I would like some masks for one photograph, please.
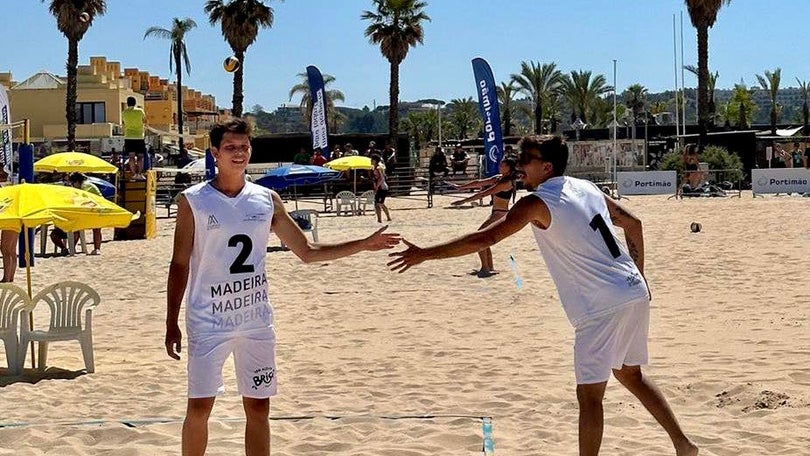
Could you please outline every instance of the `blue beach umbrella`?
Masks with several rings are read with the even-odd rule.
[[[113,198],[116,192],[115,185],[103,179],[91,176],[87,176],[87,181],[95,185],[100,191],[102,195],[105,199],[109,199]]]
[[[314,165],[304,165],[294,164],[283,166],[270,170],[261,178],[254,183],[276,190],[281,190],[291,186],[293,187],[293,193],[295,197],[295,187],[301,185],[313,185],[322,183],[339,178],[341,173],[338,171]],[[297,210],[297,198],[295,198],[296,203]]]

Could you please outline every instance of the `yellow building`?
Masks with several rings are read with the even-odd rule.
[[[109,61],[104,57],[91,57],[89,65],[80,65],[78,69],[76,141],[83,147],[97,154],[109,146],[121,142],[121,112],[126,106],[126,99],[131,96],[136,98],[136,104],[143,107],[147,115],[147,124],[156,130],[168,133],[162,138],[162,143],[177,142],[177,93],[175,85],[166,80],[135,68],[122,69],[119,62]],[[66,142],[67,126],[65,114],[66,79],[47,72],[40,72],[19,83],[13,82],[11,73],[0,73],[0,84],[7,86],[13,120],[30,118],[31,140],[35,143],[50,143],[52,148],[59,148]],[[204,138],[194,138],[194,145],[201,148],[207,147],[207,133],[211,121],[195,122],[186,120],[192,116],[191,111],[197,116],[197,111],[216,112],[214,97],[184,87],[184,106],[186,125],[184,134],[194,135],[199,131]],[[15,142],[22,139],[15,136]]]

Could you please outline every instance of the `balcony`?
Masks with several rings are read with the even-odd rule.
[[[105,138],[113,136],[116,131],[120,132],[120,126],[112,123],[95,123],[91,124],[80,124],[76,125],[76,138],[86,139],[93,138]],[[67,124],[43,125],[43,136],[47,139],[58,139],[67,137]]]

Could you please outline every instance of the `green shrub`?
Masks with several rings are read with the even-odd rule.
[[[699,161],[708,163],[710,170],[727,170],[717,173],[710,178],[718,182],[727,181],[735,183],[742,178],[743,174],[742,170],[743,168],[740,158],[735,154],[728,152],[725,148],[717,146],[707,146],[699,157]],[[681,151],[674,151],[667,154],[662,158],[661,169],[666,170],[676,170],[680,175],[684,170],[684,166]]]

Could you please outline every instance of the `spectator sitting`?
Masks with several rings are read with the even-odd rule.
[[[305,147],[301,147],[299,151],[293,158],[293,163],[301,165],[309,165],[311,160],[311,156]]]
[[[375,154],[379,155],[379,151],[376,147],[376,145],[375,141],[370,141],[369,145],[367,149],[364,153],[363,155],[369,157],[370,157]]]
[[[314,156],[312,157],[311,164],[315,165],[316,166],[323,166],[327,161],[325,157],[323,156],[322,149],[317,147],[314,151]]]
[[[178,169],[182,169],[188,165],[193,161],[189,155],[187,149],[184,147],[179,150],[179,156],[177,159],[177,165]],[[190,174],[182,172],[179,172],[175,175],[174,182],[177,185],[186,185],[191,183],[192,179]]]
[[[390,141],[388,141],[381,155],[385,166],[387,171],[387,173],[391,174],[396,166],[396,150],[393,146]]]
[[[694,189],[699,188],[703,180],[703,173],[698,171],[699,162],[698,149],[697,144],[688,144],[684,147],[682,157],[684,165],[684,183],[688,184],[690,189]]]
[[[351,143],[346,143],[344,146],[343,151],[343,155],[341,156],[356,156],[360,154],[357,150],[353,149],[353,147]]]
[[[87,177],[83,174],[76,172],[69,174],[69,184],[74,187],[95,195],[102,197],[101,193],[96,185],[87,181]],[[67,240],[67,232],[55,227],[50,236],[52,241],[60,250],[63,255],[67,255],[68,251],[65,241]],[[93,255],[99,255],[101,245],[102,235],[100,227],[93,230],[93,241],[94,249],[88,254]],[[75,231],[73,242],[74,246],[78,241],[79,237],[79,233]]]
[[[457,144],[452,155],[451,161],[453,174],[454,176],[459,170],[466,176],[466,171],[469,161],[469,157],[460,144]]]

